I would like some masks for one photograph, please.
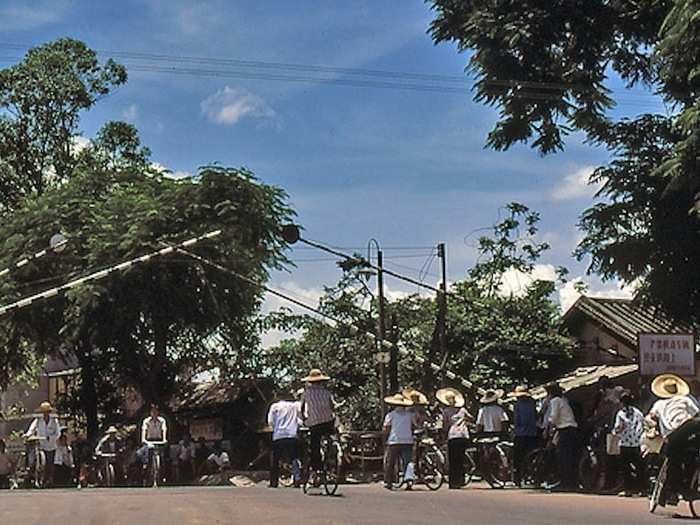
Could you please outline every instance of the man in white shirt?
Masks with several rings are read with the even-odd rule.
[[[485,392],[480,401],[481,405],[477,415],[476,426],[477,433],[497,434],[501,434],[506,431],[508,417],[504,410],[498,403],[499,399],[503,396],[503,390],[496,390],[490,389]]]
[[[549,407],[549,424],[557,430],[559,436],[557,446],[557,459],[560,477],[560,484],[557,490],[569,491],[578,489],[577,476],[577,455],[579,446],[578,425],[569,401],[564,397],[561,389],[557,383],[546,385],[546,390],[550,398]]]
[[[294,485],[298,484],[300,477],[300,472],[298,432],[299,420],[301,416],[301,402],[293,401],[291,395],[285,394],[277,401],[271,405],[268,414],[267,421],[272,430],[272,444],[270,478],[269,487],[277,488],[279,481],[279,461],[284,458],[291,462]]]
[[[399,394],[384,398],[385,403],[393,408],[390,412],[386,414],[383,427],[387,448],[385,463],[384,484],[386,489],[391,489],[395,479],[395,472],[398,459],[402,457],[407,483],[407,489],[411,489],[410,473],[412,469],[413,431],[416,425],[415,414],[407,409],[413,405],[412,401]]]
[[[44,474],[44,486],[49,487],[53,484],[54,464],[54,458],[57,445],[57,441],[60,435],[60,427],[57,417],[50,415],[53,409],[50,403],[46,401],[41,403],[39,410],[41,416],[34,419],[25,435],[25,438],[36,436],[40,439],[39,445],[46,457],[46,466]],[[32,463],[36,459],[32,457]]]
[[[668,477],[658,504],[664,506],[668,500],[669,496],[677,494],[682,491],[683,465],[690,437],[700,433],[700,409],[690,395],[689,385],[681,378],[673,374],[662,374],[654,379],[651,386],[652,392],[660,399],[654,403],[647,417],[652,421],[658,423],[662,436],[666,442],[665,453],[668,459]]]
[[[152,404],[150,408],[150,415],[143,420],[141,430],[141,442],[148,447],[148,463],[144,465],[144,469],[146,469],[152,458],[151,454],[155,453],[160,455],[163,447],[167,442],[167,424],[165,419],[160,416],[158,405]]]

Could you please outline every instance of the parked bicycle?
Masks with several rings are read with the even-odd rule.
[[[501,439],[499,436],[482,436],[474,439],[474,445],[466,448],[465,483],[469,484],[477,477],[485,481],[493,488],[498,489],[503,488],[512,478],[512,443]]]
[[[438,490],[444,482],[445,478],[445,456],[436,443],[434,439],[428,436],[424,430],[419,430],[414,433],[417,448],[416,459],[413,469],[411,484],[423,484],[433,491]],[[407,487],[408,480],[405,475],[407,467],[400,457],[397,463],[394,478],[396,481],[392,484],[392,488],[396,490]]]
[[[584,490],[590,492],[601,492],[615,494],[623,490],[623,480],[614,464],[614,459],[608,456],[606,449],[606,437],[609,431],[606,426],[593,430],[588,441],[583,448],[579,462],[578,471],[580,483]]]
[[[553,438],[549,438],[544,445],[529,452],[523,459],[522,472],[522,482],[524,485],[536,488],[544,488],[548,489],[556,487],[560,483],[559,475],[556,448]]]

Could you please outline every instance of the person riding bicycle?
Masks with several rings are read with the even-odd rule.
[[[94,454],[98,458],[115,458],[122,450],[122,445],[118,437],[118,429],[114,426],[110,426],[105,432],[105,433],[100,439],[95,447]],[[116,470],[117,465],[116,461],[114,461],[115,468]]]
[[[143,420],[141,430],[141,442],[149,448],[149,464],[151,455],[155,451],[160,455],[159,449],[154,449],[154,445],[163,445],[167,443],[167,424],[165,419],[160,416],[158,405],[152,404],[150,408],[150,415]]]
[[[458,390],[451,388],[442,388],[436,392],[436,398],[442,404],[443,428],[448,445],[449,489],[461,489],[465,483],[465,454],[469,439],[469,423],[473,421],[473,417],[466,409],[464,396]]]
[[[331,377],[327,376],[319,369],[312,369],[307,376],[302,379],[305,384],[304,392],[301,398],[301,409],[302,419],[305,425],[309,429],[310,443],[310,459],[312,472],[318,472],[322,470],[321,443],[323,436],[329,436],[335,433],[335,404],[332,393],[326,386]]]
[[[28,430],[25,434],[25,438],[36,437],[40,438],[39,446],[46,456],[46,464],[44,472],[44,486],[48,487],[53,483],[54,461],[55,453],[57,446],[57,441],[60,435],[60,426],[57,418],[51,415],[53,408],[47,400],[40,404],[39,409],[41,415],[33,420]],[[32,452],[31,464],[37,459],[33,457],[33,452]]]
[[[413,433],[416,421],[414,413],[407,409],[414,405],[411,400],[405,398],[402,394],[398,393],[383,399],[385,403],[393,408],[385,417],[383,427],[384,435],[387,445],[387,450],[385,460],[384,484],[386,489],[390,489],[395,481],[394,476],[397,460],[401,457],[404,465],[407,484],[406,489],[410,490],[412,483],[412,477],[411,472],[414,440]]]
[[[663,451],[668,460],[668,471],[667,480],[659,499],[659,504],[663,506],[674,498],[676,494],[682,493],[683,465],[689,444],[700,432],[700,410],[690,395],[690,388],[686,381],[674,374],[663,374],[658,376],[652,381],[651,390],[660,399],[654,403],[647,416],[652,421],[658,423],[665,445]]]
[[[503,396],[504,391],[500,389],[488,389],[484,394],[480,400],[481,406],[477,414],[476,427],[476,433],[501,437],[506,433],[509,419],[504,409],[500,406],[499,401]]]
[[[298,437],[298,430],[300,415],[300,403],[293,400],[293,395],[284,392],[270,407],[267,420],[272,430],[272,443],[270,477],[269,486],[277,489],[279,480],[279,461],[284,458],[290,461],[292,469],[292,477],[294,484],[298,485],[300,478],[300,449]]]

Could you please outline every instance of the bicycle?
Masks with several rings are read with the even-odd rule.
[[[434,491],[438,490],[443,484],[445,479],[445,455],[436,444],[434,439],[426,436],[426,430],[414,431],[414,436],[416,443],[416,449],[414,469],[414,477],[410,480],[411,485],[421,483],[425,485],[429,490]],[[403,460],[400,456],[396,464],[396,471],[394,475],[395,482],[392,483],[392,489],[397,490],[408,487],[409,480],[405,477],[407,465],[405,465]]]
[[[161,474],[161,469],[162,461],[161,454],[162,448],[168,443],[164,441],[146,441],[149,451],[148,475],[144,477],[144,486],[147,486],[149,481],[152,481],[152,488],[158,488],[158,482],[162,481]]]
[[[27,475],[31,473],[32,479],[32,483],[35,488],[40,489],[45,487],[45,479],[47,464],[47,460],[45,452],[40,448],[41,438],[37,436],[31,436],[25,440],[28,450],[26,454]]]
[[[94,459],[100,461],[100,466],[97,473],[97,477],[101,486],[108,487],[114,487],[116,482],[116,473],[115,464],[117,457],[117,453],[100,453],[95,455]]]
[[[341,478],[344,453],[339,437],[335,434],[321,437],[321,444],[320,448],[322,469],[311,473],[310,466],[305,469],[302,486],[304,494],[308,494],[312,488],[317,488],[322,484],[326,495],[331,496],[337,492],[338,486]]]
[[[608,427],[601,427],[593,431],[582,452],[578,467],[579,479],[584,490],[590,492],[603,492],[609,494],[615,494],[621,491],[624,485],[623,480],[612,466],[606,450],[606,437],[608,433]]]
[[[524,485],[528,485],[537,488],[543,487],[548,488],[552,488],[558,485],[560,481],[559,476],[556,450],[556,446],[553,439],[548,439],[544,446],[535,449],[527,453],[523,459],[522,472],[522,477],[521,481]]]
[[[474,439],[474,446],[468,447],[466,451],[465,484],[469,484],[477,475],[495,489],[502,489],[512,479],[511,473],[512,443],[501,439],[499,436],[482,436]]]
[[[687,450],[686,459],[683,464],[684,478],[684,484],[689,488],[681,493],[682,497],[688,504],[691,514],[694,519],[700,518],[700,505],[696,510],[696,503],[700,498],[700,455],[698,451],[698,445],[700,436],[696,436],[694,440],[690,442]],[[658,506],[668,478],[669,462],[668,458],[664,458],[663,462],[656,477],[649,499],[649,512],[653,513]]]

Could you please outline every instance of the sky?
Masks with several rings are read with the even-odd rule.
[[[497,119],[497,111],[474,102],[465,68],[468,58],[449,44],[434,45],[426,31],[433,16],[428,5],[419,0],[296,1],[286,2],[263,0],[239,1],[123,0],[117,3],[67,0],[0,1],[0,62],[4,67],[20,59],[25,48],[61,37],[81,39],[104,59],[112,56],[129,68],[129,81],[83,116],[80,132],[89,139],[107,120],[125,120],[137,126],[155,161],[180,176],[196,173],[198,167],[212,163],[250,169],[264,182],[285,188],[307,238],[366,254],[368,239],[376,239],[384,250],[387,268],[433,284],[438,280],[436,260],[429,261],[432,246],[446,242],[448,280],[459,280],[476,260],[475,242],[503,213],[503,205],[515,200],[542,214],[540,240],[552,244],[535,271],[535,277],[553,279],[555,266],[566,265],[572,278],[585,280],[594,294],[624,295],[618,284],[586,275],[587,262],[573,260],[571,253],[582,236],[576,226],[580,213],[594,202],[595,188],[587,185],[588,174],[608,158],[608,151],[586,144],[581,135],[570,136],[565,152],[543,157],[525,144],[500,153],[484,148],[486,135]],[[272,274],[272,285],[308,302],[316,301],[324,285],[333,285],[341,273],[326,254],[296,246],[289,254],[297,268]],[[614,116],[630,116],[663,108],[652,95],[636,90],[627,93],[613,77],[610,88],[623,95]],[[465,81],[449,80],[451,88],[432,91],[397,88],[396,84],[418,83],[404,74],[461,77]],[[392,298],[419,288],[389,279],[386,291]],[[506,288],[517,293],[531,277],[509,273]],[[557,298],[565,308],[576,298],[572,282],[560,289]],[[264,308],[272,310],[283,303],[271,298]],[[358,78],[358,69],[376,72]]]

